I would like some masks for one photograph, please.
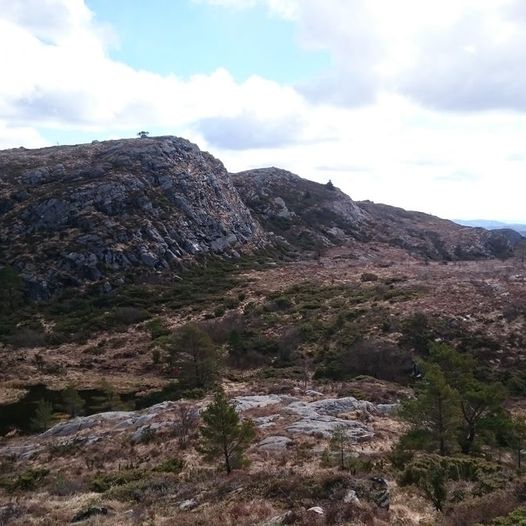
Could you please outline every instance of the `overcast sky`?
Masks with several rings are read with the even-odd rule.
[[[323,183],[330,179],[355,199],[369,199],[452,218],[526,222],[526,2],[522,0],[138,0],[0,0],[0,148],[76,143],[135,135],[140,130],[187,137],[220,158],[230,171],[275,165]]]

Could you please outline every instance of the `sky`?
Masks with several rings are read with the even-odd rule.
[[[456,219],[488,219],[526,223],[526,4],[521,0],[269,0],[13,0],[0,0],[0,148],[56,145],[135,136],[139,130],[186,137],[222,160],[230,172],[273,165],[320,182],[332,181],[355,200],[367,199]]]

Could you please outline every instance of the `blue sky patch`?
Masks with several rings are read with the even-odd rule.
[[[137,69],[143,69],[161,74],[175,74],[185,80],[195,74],[208,74],[221,67],[226,68],[239,83],[256,74],[285,84],[295,84],[306,80],[326,69],[330,64],[330,56],[327,52],[302,49],[296,40],[294,23],[272,15],[263,7],[239,10],[225,9],[221,7],[195,3],[188,0],[152,0],[148,2],[141,0],[88,0],[87,5],[96,15],[97,20],[111,25],[119,40],[119,45],[110,50],[110,56]]]

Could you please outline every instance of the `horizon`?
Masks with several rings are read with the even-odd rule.
[[[508,221],[495,218],[478,218],[468,217],[464,218],[456,217],[456,218],[437,216],[437,217],[455,222],[463,221],[476,223],[477,222],[499,223],[506,226],[526,226],[526,220],[514,220]],[[102,140],[96,139],[89,141],[80,143],[60,144],[53,144],[40,147],[28,148],[21,146],[8,148],[4,149],[17,149],[22,148],[30,150],[35,149],[51,148],[89,145],[94,142],[120,141],[123,140],[141,140],[137,136],[135,137],[122,137]],[[368,198],[357,200],[345,190],[335,185],[338,188],[348,196],[355,202],[368,201],[380,204],[385,204],[391,206],[398,206],[393,204],[383,202]],[[162,135],[156,136],[148,135],[147,139],[155,139],[165,137],[174,137],[189,140],[185,138],[173,135]],[[271,168],[284,169],[278,166],[262,165],[250,169],[260,169]],[[427,213],[431,215],[436,215],[425,211],[417,209],[412,209],[406,208],[407,211]],[[306,179],[323,184],[323,182],[317,181],[308,178],[296,173],[292,170],[287,170],[292,173]],[[238,173],[232,171],[225,165],[228,173]],[[0,148],[0,151],[5,150]],[[329,179],[327,182],[333,180]]]
[[[0,37],[9,53],[0,59],[5,78],[0,89],[0,148],[35,147],[74,144],[122,137],[131,139],[140,128],[153,134],[183,136],[220,159],[231,173],[272,164],[322,184],[330,179],[355,201],[369,200],[454,220],[484,220],[515,224],[526,223],[522,198],[526,165],[525,136],[526,80],[521,59],[526,37],[526,8],[517,0],[491,0],[474,4],[469,0],[447,1],[435,6],[423,6],[416,0],[403,0],[395,5],[384,0],[329,0],[323,3],[312,0],[155,0],[147,5],[137,0],[14,0],[0,0]]]

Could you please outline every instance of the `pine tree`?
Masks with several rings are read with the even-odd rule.
[[[490,435],[493,428],[503,423],[508,418],[503,409],[503,403],[505,399],[505,391],[502,385],[497,383],[487,384],[475,378],[474,372],[476,368],[476,363],[473,357],[466,353],[460,353],[450,346],[442,343],[438,344],[434,343],[430,347],[430,361],[438,365],[443,373],[448,384],[458,392],[460,408],[462,418],[459,431],[459,441],[463,453],[471,454],[476,445],[476,439],[483,433]]]
[[[490,430],[493,426],[495,420],[502,420],[506,418],[503,409],[503,404],[505,397],[504,389],[498,384],[485,384],[479,381],[472,380],[461,393],[461,399],[460,404],[463,420],[460,441],[461,449],[464,454],[472,454],[476,441],[481,432]]]
[[[235,467],[242,465],[243,459],[243,454],[255,437],[255,428],[252,420],[245,420],[241,421],[234,407],[228,400],[224,392],[220,390],[214,395],[214,400],[202,414],[204,424],[201,429],[201,441],[199,449],[206,459],[213,460],[222,457],[226,473],[230,474]]]
[[[168,348],[170,365],[179,370],[181,382],[185,387],[192,388],[207,388],[213,385],[217,377],[219,362],[217,350],[209,335],[197,326],[190,324],[185,326],[177,332]]]
[[[40,399],[37,404],[34,416],[31,420],[31,428],[35,431],[39,432],[48,429],[53,421],[53,417],[54,413],[52,403],[46,400]]]
[[[71,417],[75,417],[80,415],[85,405],[85,401],[83,399],[79,394],[72,386],[68,386],[62,394],[62,405],[64,409]]]
[[[0,269],[0,296],[5,299],[0,305],[0,311],[9,313],[19,306],[23,298],[23,280],[11,266],[5,266]]]
[[[350,441],[348,436],[345,430],[342,426],[338,426],[334,431],[331,437],[329,444],[330,449],[338,454],[340,469],[344,470],[345,466],[345,457],[346,451]]]
[[[450,452],[456,436],[460,422],[459,396],[457,391],[449,385],[440,367],[436,364],[423,363],[424,379],[420,382],[417,398],[405,403],[400,414],[420,429],[426,430],[441,455],[446,455]]]
[[[517,469],[520,471],[522,468],[522,452],[524,447],[526,443],[526,423],[523,419],[519,418],[515,418],[508,421],[508,429],[509,433],[508,442],[512,450],[515,452],[517,461]]]
[[[428,498],[432,501],[434,506],[437,511],[442,511],[447,498],[447,488],[446,484],[447,478],[443,467],[436,462],[430,469],[423,481],[423,488]]]

